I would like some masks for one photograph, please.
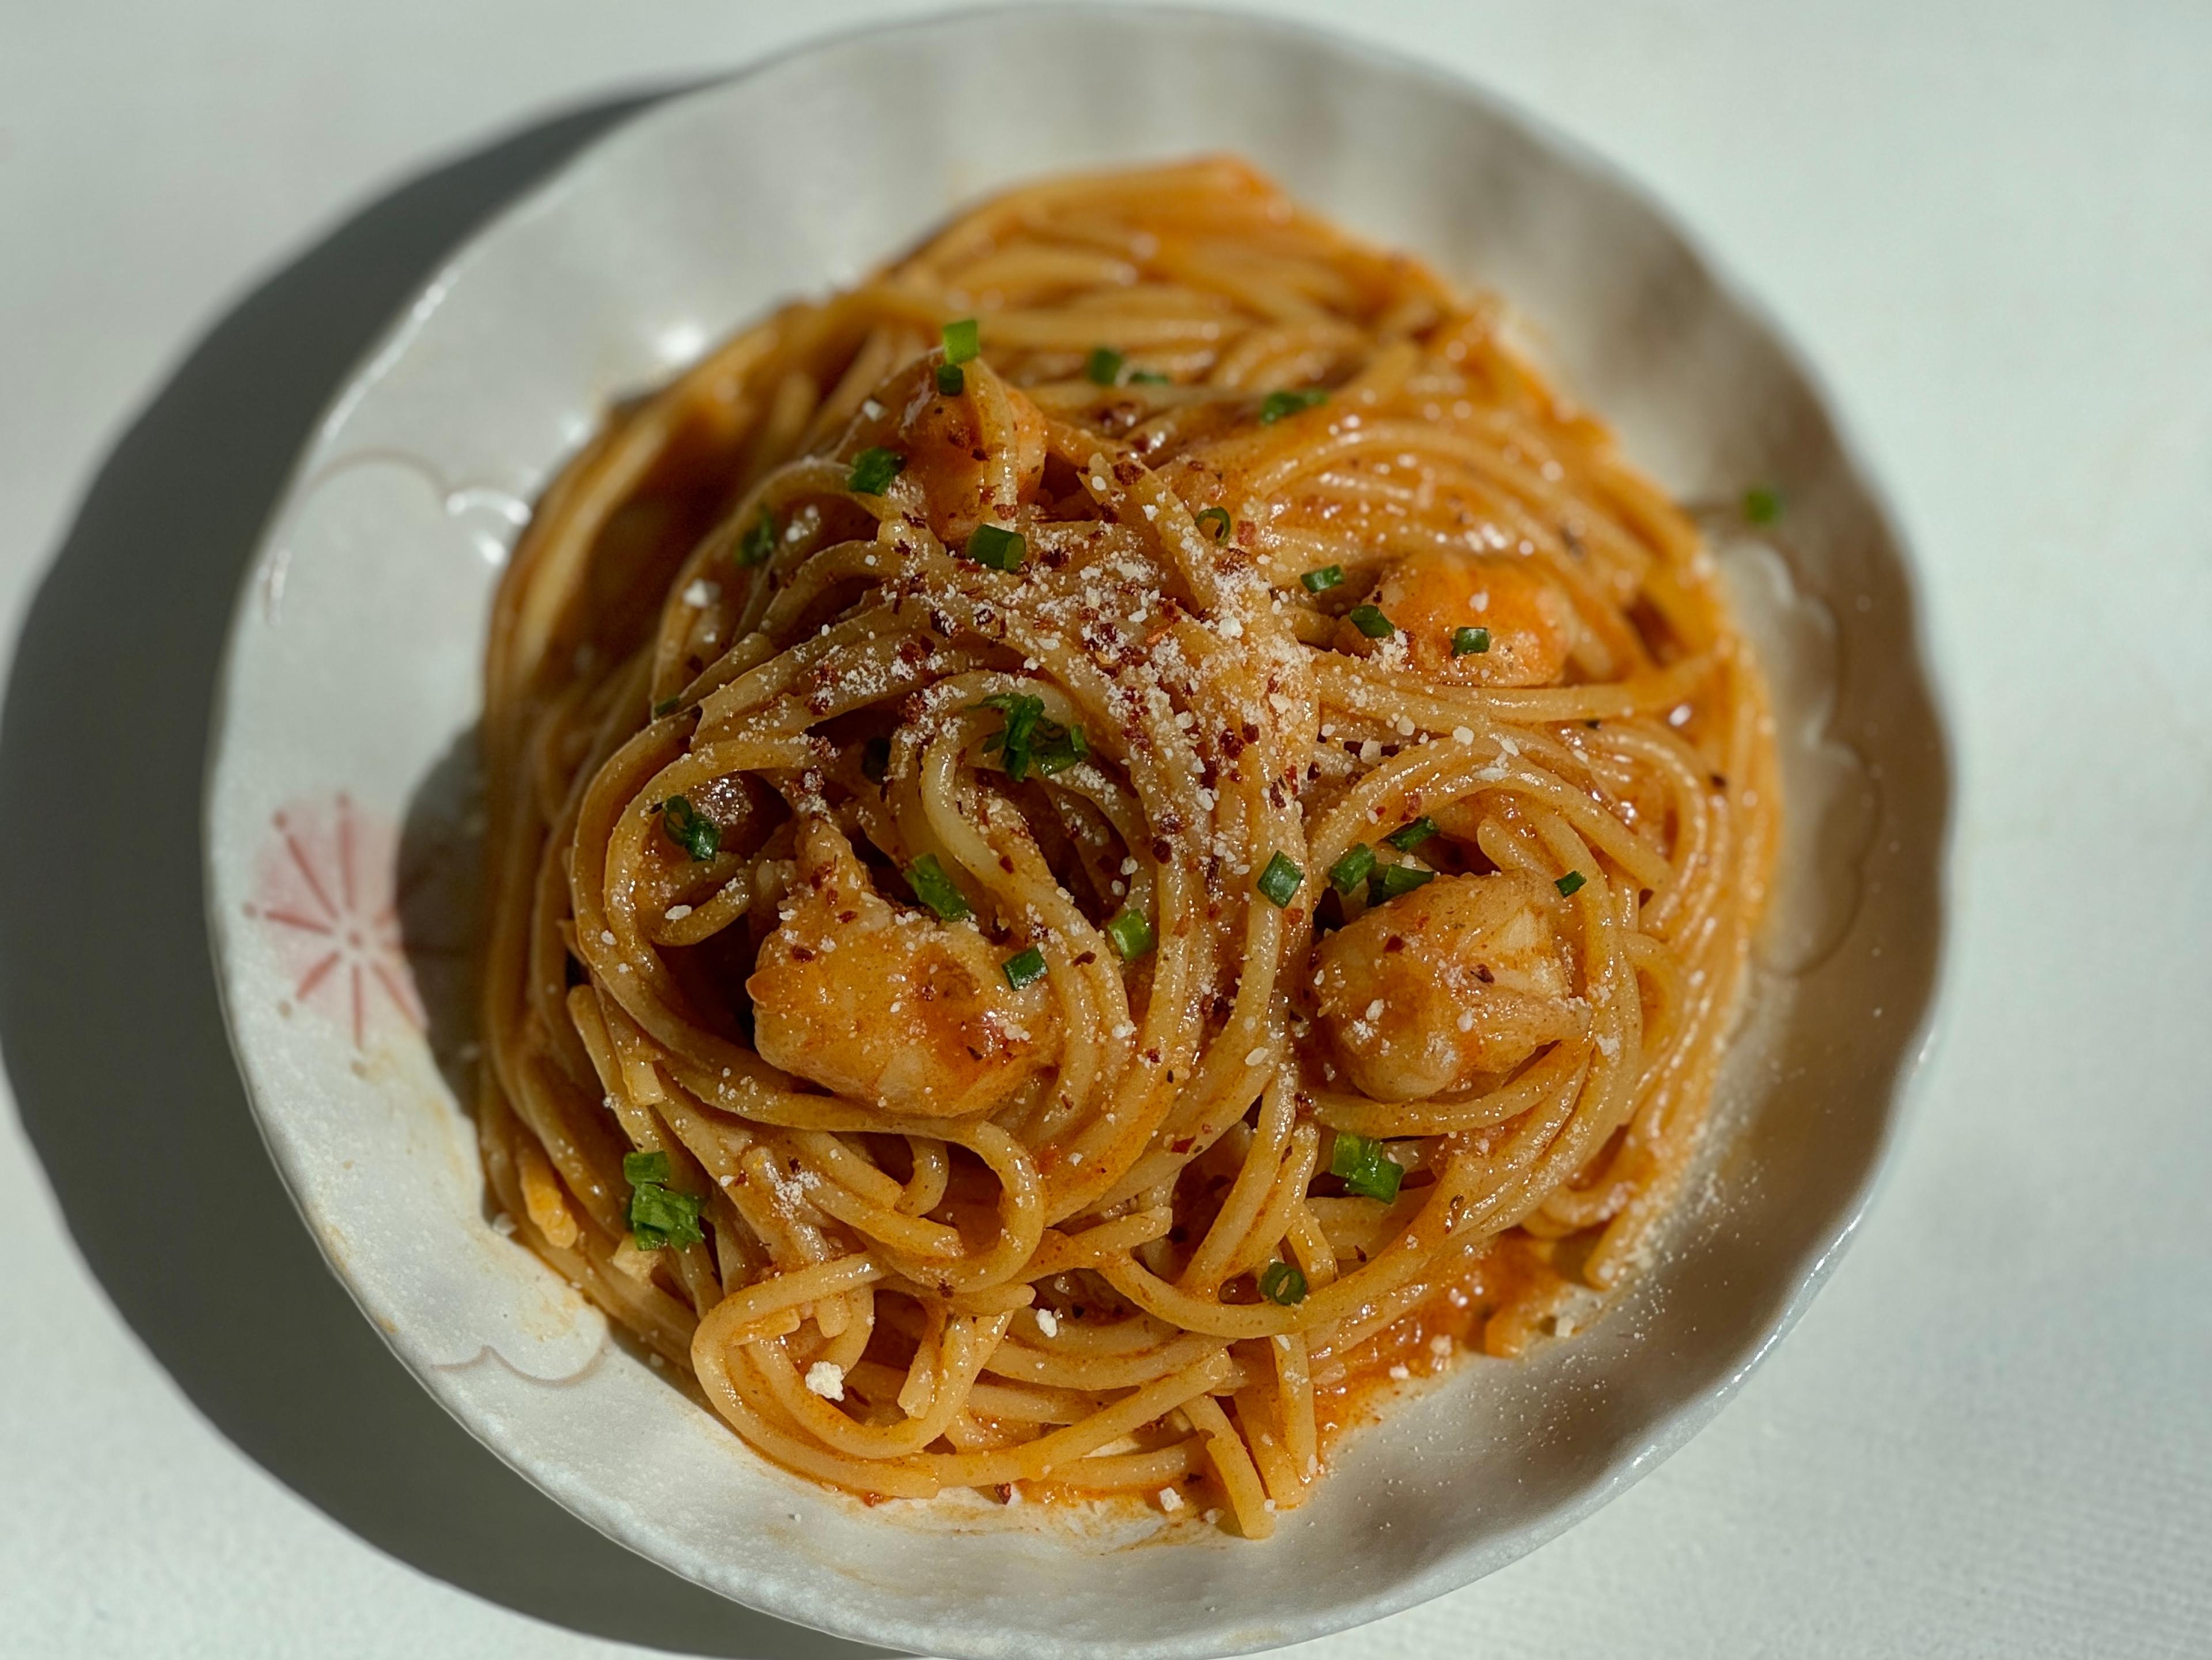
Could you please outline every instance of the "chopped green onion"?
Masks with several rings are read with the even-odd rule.
[[[872,782],[880,785],[887,776],[891,748],[890,738],[880,735],[868,739],[863,747],[860,763],[863,776]]]
[[[972,908],[962,891],[948,876],[935,855],[924,854],[906,868],[905,876],[916,897],[945,922],[956,922],[972,915]]]
[[[1255,885],[1259,892],[1279,908],[1286,907],[1303,883],[1305,876],[1300,867],[1278,850],[1273,854]]]
[[[652,707],[652,718],[659,719],[674,713],[682,707],[683,698],[678,696],[656,702]]]
[[[934,384],[939,395],[950,398],[962,395],[965,389],[965,374],[961,367],[950,362],[936,365],[934,371]]]
[[[1045,976],[1048,968],[1040,948],[1032,946],[1007,959],[1002,966],[1004,975],[1011,988],[1017,991],[1024,988]]]
[[[1008,573],[1020,569],[1027,550],[1024,535],[998,526],[985,524],[978,526],[968,540],[964,549],[965,556],[979,565]]]
[[[1407,852],[1437,833],[1439,828],[1432,818],[1425,815],[1415,818],[1386,838],[1389,845],[1402,852]]]
[[[1370,905],[1380,904],[1413,891],[1433,880],[1437,872],[1407,864],[1394,864],[1382,868],[1370,879],[1367,897]]]
[[[1357,843],[1330,867],[1328,877],[1331,883],[1340,893],[1349,895],[1367,878],[1376,866],[1376,856],[1372,848],[1363,842]]]
[[[1009,777],[1018,781],[1026,776],[1032,757],[1032,741],[1043,721],[1044,702],[1037,696],[1015,693],[1000,693],[984,698],[973,707],[995,708],[1005,716],[1001,730],[984,740],[985,752],[999,751]]]
[[[1199,511],[1194,516],[1194,521],[1202,529],[1206,529],[1211,538],[1218,542],[1224,540],[1231,531],[1231,518],[1226,509],[1218,506],[1211,506]]]
[[[1578,871],[1572,871],[1557,879],[1553,885],[1563,897],[1571,897],[1586,885],[1586,876]]]
[[[1018,693],[1000,693],[981,700],[973,707],[997,708],[1006,716],[1002,730],[985,740],[984,751],[1000,753],[1008,777],[1018,782],[1025,778],[1033,765],[1041,775],[1052,776],[1089,757],[1086,737],[1079,727],[1068,727],[1044,719],[1042,699]]]
[[[1287,416],[1311,408],[1326,402],[1329,395],[1326,389],[1316,388],[1295,391],[1280,391],[1269,394],[1261,406],[1261,419],[1263,424],[1272,424]]]
[[[1101,345],[1090,353],[1085,368],[1086,378],[1095,384],[1103,386],[1118,385],[1124,362],[1121,353]]]
[[[980,331],[978,320],[971,318],[949,323],[942,329],[942,338],[946,362],[952,365],[961,364],[976,358],[980,350]]]
[[[1156,385],[1172,385],[1172,376],[1158,371],[1144,370],[1133,370],[1127,374],[1127,380],[1131,384]]]
[[[1485,654],[1490,650],[1492,641],[1487,628],[1464,626],[1455,629],[1452,637],[1452,654],[1455,657],[1463,655]]]
[[[1340,1131],[1336,1135],[1329,1171],[1343,1180],[1348,1191],[1356,1195],[1389,1202],[1395,1199],[1405,1172],[1402,1167],[1389,1157],[1382,1142]]]
[[[678,794],[667,799],[661,808],[662,826],[669,839],[688,854],[692,860],[702,861],[713,860],[720,851],[720,827],[699,811],[685,797]]]
[[[752,567],[765,563],[774,553],[777,532],[773,515],[764,510],[752,526],[744,533],[738,543],[737,557],[739,566]]]
[[[1307,1281],[1302,1271],[1293,1263],[1277,1261],[1269,1263],[1259,1276],[1259,1290],[1267,1299],[1281,1306],[1293,1306],[1302,1302],[1307,1294]]]
[[[639,1250],[658,1250],[669,1245],[703,1243],[704,1234],[698,1220],[705,1201],[700,1196],[648,1184],[633,1190],[629,1212],[635,1244]]]
[[[1395,625],[1378,607],[1371,604],[1364,604],[1355,607],[1347,614],[1348,619],[1363,635],[1371,639],[1389,638],[1396,632]]]
[[[1344,569],[1340,564],[1333,564],[1304,573],[1300,579],[1301,584],[1309,593],[1318,594],[1343,584],[1346,580]]]
[[[1087,759],[1090,752],[1085,733],[1080,726],[1062,727],[1054,722],[1044,722],[1039,729],[1043,744],[1033,748],[1033,758],[1040,774],[1050,777]]]
[[[1124,911],[1107,924],[1104,932],[1124,962],[1133,962],[1149,953],[1153,949],[1154,937],[1151,924],[1141,913],[1133,909]]]
[[[656,1250],[672,1244],[702,1243],[705,1237],[698,1221],[705,1201],[696,1195],[670,1189],[665,1185],[672,1174],[669,1156],[663,1151],[625,1154],[623,1162],[623,1175],[632,1189],[628,1211],[635,1247],[641,1251]]]
[[[1761,526],[1772,524],[1780,518],[1784,506],[1779,490],[1769,486],[1758,486],[1747,489],[1742,499],[1741,508],[1743,517],[1750,523]]]
[[[881,495],[904,468],[907,458],[896,451],[872,446],[864,450],[854,459],[847,485],[854,493],[864,495]]]

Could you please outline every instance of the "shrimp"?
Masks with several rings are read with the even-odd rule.
[[[1347,623],[1339,625],[1339,648],[1370,654],[1395,640],[1402,643],[1408,666],[1421,675],[1450,684],[1512,687],[1557,684],[1576,639],[1577,623],[1568,599],[1529,558],[1514,555],[1423,552],[1387,567],[1369,599],[1399,630],[1383,642],[1370,641]],[[1480,650],[1455,651],[1455,636],[1461,629],[1481,630],[1485,642]]]
[[[807,822],[800,840],[799,885],[762,947],[746,989],[754,1004],[755,1049],[769,1063],[845,1097],[892,1112],[933,1117],[967,1116],[994,1108],[1059,1054],[1057,1010],[1042,987],[1014,990],[1000,970],[1001,956],[971,924],[950,924],[893,905],[873,892],[864,868],[835,825],[818,815]]]
[[[1036,498],[1042,481],[1046,444],[1045,418],[1030,398],[1010,385],[1003,388],[1012,415],[1012,430],[1005,441],[1012,454],[1011,480],[989,457],[972,392],[948,397],[935,390],[933,360],[924,358],[890,380],[872,407],[883,412],[863,424],[856,441],[895,447],[904,456],[904,473],[920,485],[927,501],[930,527],[947,546],[958,547],[981,523],[1008,523],[1017,505]]]
[[[1553,922],[1554,902],[1542,882],[1523,873],[1443,877],[1371,909],[1319,944],[1314,980],[1322,1024],[1343,1067],[1360,1091],[1375,1100],[1405,1101],[1465,1090],[1483,1078],[1510,1072],[1544,1045],[1575,1036],[1586,1026],[1587,1009],[1571,995],[1570,960]]]

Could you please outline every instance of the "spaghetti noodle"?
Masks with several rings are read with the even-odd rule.
[[[1775,835],[1774,764],[1760,680],[1692,523],[1506,347],[1494,307],[1304,213],[1241,163],[1216,161],[1039,184],[992,200],[852,292],[786,308],[611,417],[545,492],[499,590],[486,666],[490,879],[480,1127],[489,1183],[525,1240],[652,1349],[684,1367],[742,1438],[782,1467],[866,1497],[1141,1495],[1264,1536],[1316,1480],[1329,1437],[1377,1379],[1468,1342],[1504,1355],[1574,1321],[1635,1267],[1684,1177],[1732,1020]]]

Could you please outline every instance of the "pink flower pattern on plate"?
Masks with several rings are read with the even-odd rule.
[[[289,1002],[320,1012],[349,1031],[356,1049],[363,1049],[376,1021],[395,1018],[416,1032],[426,1025],[404,951],[399,915],[397,829],[389,821],[362,809],[343,790],[328,798],[290,802],[271,816],[272,834],[261,852],[254,899],[244,907],[246,916],[257,920],[291,980]]]

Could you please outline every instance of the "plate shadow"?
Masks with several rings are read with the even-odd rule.
[[[123,1317],[214,1427],[295,1492],[370,1544],[418,1570],[504,1607],[591,1635],[732,1660],[860,1660],[885,1652],[780,1622],[695,1587],[602,1536],[533,1488],[470,1437],[399,1365],[329,1270],[283,1189],[249,1111],[219,1009],[203,912],[200,810],[210,699],[237,586],[313,423],[362,354],[434,267],[486,217],[599,135],[672,88],[599,102],[537,122],[412,179],[361,210],[243,299],[204,335],[106,456],[28,611],[0,721],[0,1041],[21,1118],[82,1253]]]

